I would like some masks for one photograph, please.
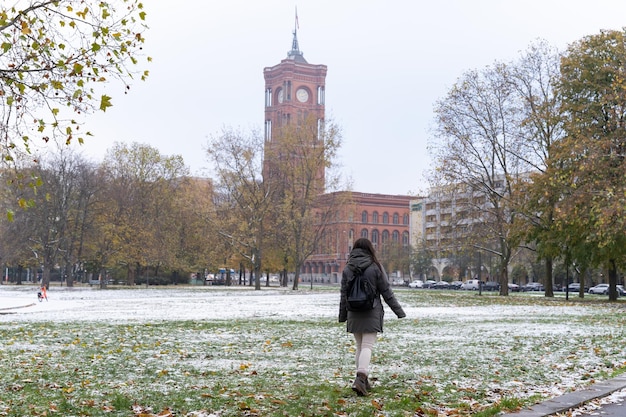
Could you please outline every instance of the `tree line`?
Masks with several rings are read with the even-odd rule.
[[[611,300],[617,299],[616,286],[619,268],[623,270],[626,257],[625,209],[626,195],[626,166],[624,160],[626,141],[626,33],[608,30],[577,40],[562,53],[543,41],[536,41],[513,62],[497,62],[482,69],[465,72],[435,107],[436,123],[435,134],[430,146],[435,165],[431,181],[441,186],[457,187],[458,192],[484,196],[488,204],[467,207],[475,218],[481,218],[467,230],[466,246],[498,257],[502,294],[507,295],[508,270],[512,258],[520,249],[531,249],[544,263],[546,296],[553,296],[552,275],[554,261],[563,264],[569,276],[576,275],[583,277],[590,267],[604,267],[608,272]]]
[[[180,156],[164,156],[150,146],[138,144],[116,144],[106,155],[102,163],[94,164],[67,147],[56,153],[49,153],[37,162],[13,171],[5,169],[1,203],[6,213],[11,213],[12,220],[0,222],[0,252],[3,264],[17,272],[17,280],[22,277],[21,271],[27,268],[41,272],[44,285],[49,283],[51,274],[58,273],[71,286],[75,280],[86,280],[90,277],[113,275],[132,284],[141,276],[169,273],[173,277],[187,275],[190,270],[201,265],[199,259],[208,252],[206,241],[207,228],[193,212],[210,204],[210,183],[187,177],[187,170]],[[30,178],[28,187],[17,186],[23,178]]]
[[[16,281],[23,279],[27,270],[39,272],[43,283],[47,285],[54,273],[70,287],[74,282],[100,278],[103,286],[109,278],[132,285],[152,279],[152,283],[188,283],[193,273],[200,278],[221,268],[252,271],[256,288],[260,289],[262,275],[282,270],[282,285],[287,285],[287,272],[295,271],[294,290],[298,285],[299,272],[305,260],[323,244],[327,227],[334,221],[341,199],[341,194],[320,194],[319,181],[320,167],[329,168],[324,181],[327,187],[338,185],[339,177],[332,173],[332,159],[340,143],[338,127],[329,122],[316,146],[310,146],[310,130],[317,122],[284,128],[280,147],[274,150],[265,147],[265,141],[257,133],[225,129],[210,139],[207,145],[207,158],[215,179],[191,177],[181,156],[165,156],[149,145],[116,143],[98,164],[86,160],[71,147],[63,147],[17,169],[4,171],[4,185],[0,202],[11,219],[0,222],[0,262],[11,269]],[[274,172],[263,171],[266,158],[280,161],[281,169]],[[25,178],[30,185],[23,186]]]

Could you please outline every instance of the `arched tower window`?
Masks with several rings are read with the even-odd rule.
[[[367,211],[363,211],[362,214],[362,223],[368,223],[368,215]]]
[[[389,214],[386,212],[384,212],[383,215],[383,224],[388,224],[389,222]]]

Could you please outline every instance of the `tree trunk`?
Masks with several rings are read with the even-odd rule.
[[[578,293],[579,298],[584,298],[585,278],[587,271],[588,270],[584,269],[580,271],[579,279],[580,287]]]
[[[73,287],[74,281],[74,277],[73,268],[71,268],[71,266],[69,262],[67,262],[65,268],[65,272],[66,286],[69,287]]]
[[[255,256],[253,256],[254,262],[253,260],[254,270],[254,276],[255,290],[260,290],[261,288],[260,282],[261,276],[261,249],[258,248],[254,250],[254,252]]]
[[[23,267],[22,265],[18,265],[17,272],[16,285],[21,285],[22,283],[22,277]]]
[[[134,284],[134,275],[132,269],[129,264],[129,266],[127,268],[127,281],[128,285],[133,286]]]
[[[549,297],[554,298],[553,285],[553,258],[549,256],[545,258],[545,266],[546,280],[544,284],[545,293],[545,297]]]
[[[261,270],[260,266],[255,264],[254,273],[254,282],[255,290],[260,290],[261,288],[260,280],[261,278]]]
[[[500,285],[500,295],[505,296],[509,296],[508,285],[508,267],[510,260],[511,254],[511,250],[507,243],[504,239],[500,239],[501,256],[500,259],[500,275],[499,279]]]
[[[51,269],[44,265],[42,271],[42,277],[40,286],[42,287],[46,287],[46,289],[49,289],[50,283],[50,273]]]
[[[615,260],[611,259],[609,262],[608,276],[609,278],[609,301],[617,301],[618,297],[616,285],[617,285],[617,269]]]
[[[293,290],[297,290],[298,289],[298,285],[300,273],[300,269],[299,265],[296,265],[295,272],[294,280],[292,288]]]
[[[500,284],[500,295],[504,296],[508,296],[509,295],[508,286],[508,272],[506,263],[502,262],[504,263],[501,266],[501,270],[499,282]]]

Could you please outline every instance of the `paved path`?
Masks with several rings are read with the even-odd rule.
[[[17,310],[35,305],[38,299],[35,292],[32,297],[27,299],[23,297],[10,298],[6,297],[0,297],[0,314],[13,314]]]
[[[587,404],[581,409],[578,410],[581,411],[580,416],[594,416],[617,417],[622,417],[626,416],[626,389],[624,389],[615,392],[607,397],[597,400]]]
[[[616,391],[626,388],[626,374],[604,382],[595,384],[586,389],[566,394],[535,405],[528,409],[515,413],[506,414],[506,416],[513,417],[543,417],[552,416],[558,413],[564,413],[571,409],[575,409],[588,402],[595,399],[605,397]],[[616,404],[608,404],[588,415],[615,416],[626,417],[626,406],[620,406]],[[607,414],[602,413],[606,410]]]
[[[599,408],[591,412],[581,414],[581,416],[592,416],[615,417],[622,417],[626,416],[626,406],[623,401],[622,402],[610,404],[603,405]]]

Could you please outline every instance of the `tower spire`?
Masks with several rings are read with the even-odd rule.
[[[299,49],[299,46],[297,36],[297,31],[299,28],[298,16],[297,11],[297,5],[295,11],[295,21],[293,34],[292,49],[288,53],[288,59],[294,60],[298,62],[302,62],[306,63],[307,61],[304,59],[303,54]]]

